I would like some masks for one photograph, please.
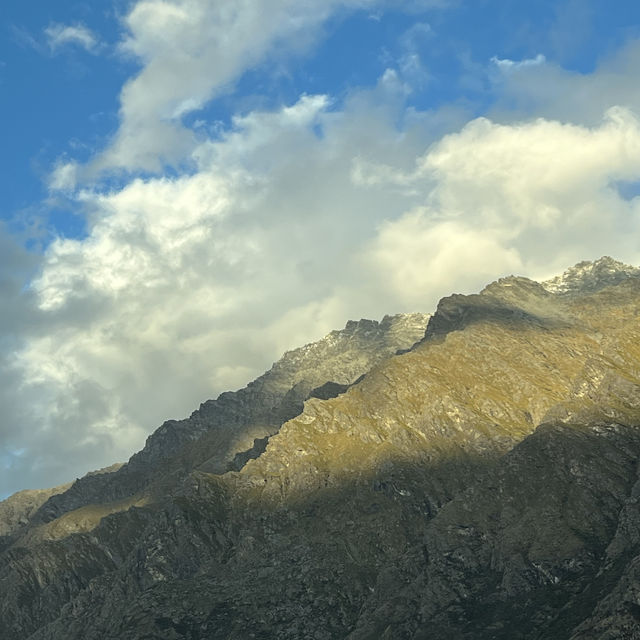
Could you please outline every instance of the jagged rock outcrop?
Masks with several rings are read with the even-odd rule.
[[[354,383],[379,362],[402,350],[406,350],[423,337],[429,316],[421,313],[386,316],[379,322],[369,320],[349,321],[343,330],[333,331],[323,339],[288,352],[264,374],[239,391],[222,393],[217,399],[207,401],[187,419],[167,421],[148,437],[145,447],[117,472],[99,478],[88,476],[79,480],[67,491],[54,497],[45,503],[35,517],[38,523],[48,522],[68,512],[90,504],[120,501],[145,492],[160,493],[167,492],[189,472],[200,467],[209,472],[220,473],[237,465],[236,456],[249,458],[256,443],[275,434],[282,424],[302,411],[304,401],[320,389],[331,389],[334,394]]]
[[[0,503],[0,548],[6,544],[8,539],[15,536],[32,523],[41,508],[49,499],[63,494],[71,488],[74,483],[70,482],[53,488],[19,491]],[[108,467],[87,473],[83,480],[91,482],[92,478],[115,472],[122,467],[122,463],[116,463]]]
[[[640,277],[640,269],[615,260],[609,256],[605,256],[593,262],[587,261],[580,262],[563,273],[542,283],[543,287],[552,293],[567,294],[581,294],[597,291],[607,286],[613,286],[631,277]]]
[[[291,352],[248,388],[204,405],[186,421],[165,424],[124,468],[97,481],[88,479],[46,502],[0,555],[0,637],[15,640],[200,639],[204,640],[285,639],[583,640],[640,639],[640,272],[605,257],[594,263],[581,263],[557,279],[540,284],[519,276],[500,279],[476,295],[443,298],[424,333],[425,316],[355,323],[315,345]],[[392,333],[403,325],[411,330],[400,339]]]

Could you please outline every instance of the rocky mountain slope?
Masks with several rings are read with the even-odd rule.
[[[0,637],[10,640],[109,639],[422,639],[640,639],[640,272],[606,257],[594,263],[582,263],[545,284],[518,277],[500,279],[476,295],[443,298],[432,318],[416,314],[355,323],[317,343],[286,354],[270,371],[242,390],[203,404],[188,420],[166,422],[121,470],[86,477],[27,511],[0,531]]]

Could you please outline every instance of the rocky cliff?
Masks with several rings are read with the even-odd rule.
[[[353,323],[319,342],[288,353],[270,371],[242,390],[203,404],[188,420],[167,422],[150,437],[145,448],[118,471],[87,477],[22,513],[20,527],[6,526],[0,542],[0,637],[10,640],[109,639],[417,639],[640,639],[640,296],[640,272],[605,257],[594,263],[582,263],[544,284],[519,277],[501,278],[476,295],[445,297],[432,317],[417,314]]]

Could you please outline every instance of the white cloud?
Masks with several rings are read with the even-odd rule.
[[[206,0],[141,0],[134,4],[124,21],[128,34],[120,47],[123,53],[133,56],[142,63],[142,70],[124,86],[121,95],[121,126],[111,145],[94,163],[93,172],[114,168],[160,170],[163,164],[179,162],[196,145],[193,136],[180,122],[181,117],[202,107],[215,96],[228,89],[244,71],[261,63],[267,56],[279,52],[305,51],[315,42],[318,29],[326,19],[338,12],[376,5],[375,0],[271,0],[264,2],[249,0],[223,0],[213,3]]]
[[[73,161],[66,161],[60,160],[55,166],[48,178],[48,188],[53,191],[71,192],[75,191],[78,180],[78,164]]]
[[[262,2],[251,0],[138,0],[124,20],[127,35],[119,47],[123,54],[132,56],[141,62],[142,70],[124,86],[120,98],[120,128],[109,147],[94,162],[87,175],[91,175],[112,169],[160,171],[165,164],[178,164],[196,145],[195,137],[181,123],[181,117],[201,108],[213,98],[229,90],[244,72],[261,64],[270,57],[289,56],[307,52],[316,42],[327,19],[352,11],[391,7],[409,12],[445,6],[444,0],[413,0],[407,3],[394,0],[269,0]],[[404,62],[409,73],[424,72],[419,67],[419,59],[408,57]],[[419,25],[416,34],[425,25]]]
[[[75,46],[80,47],[91,53],[97,52],[100,48],[100,44],[99,40],[91,30],[82,24],[68,25],[53,23],[43,30],[51,52],[55,53],[65,46]]]
[[[434,212],[422,207],[405,214],[396,220],[383,223],[378,235],[364,253],[364,263],[375,279],[377,286],[386,291],[388,300],[392,300],[396,307],[422,309],[427,292],[439,290],[472,292],[478,288],[480,282],[490,282],[499,274],[521,272],[523,268],[521,255],[510,243],[491,230],[479,228],[467,219],[451,219],[450,215],[438,221],[443,212]]]
[[[592,73],[582,73],[566,70],[549,61],[544,64],[519,67],[516,73],[497,73],[493,75],[496,103],[490,113],[491,117],[503,121],[512,121],[535,117],[542,117],[592,126],[599,122],[604,111],[613,106],[624,106],[640,114],[640,84],[638,80],[638,70],[640,63],[640,39],[630,41],[623,47],[600,61]]]
[[[640,229],[640,201],[622,198],[615,185],[620,181],[634,181],[640,176],[640,127],[636,116],[627,109],[613,108],[608,111],[599,126],[591,128],[544,120],[503,126],[482,118],[472,121],[458,133],[446,136],[418,161],[418,169],[403,176],[403,185],[430,185],[424,208],[384,226],[372,249],[372,255],[395,267],[389,271],[409,274],[398,279],[407,282],[421,281],[434,264],[454,264],[447,256],[458,256],[458,269],[438,273],[438,281],[464,282],[467,271],[478,271],[477,262],[486,261],[492,272],[521,265],[524,271],[533,276],[544,276],[561,269],[572,261],[612,253],[635,263],[640,257],[635,240]],[[402,177],[390,172],[389,180],[396,184]],[[385,184],[378,173],[370,184]],[[415,259],[421,245],[425,247],[422,260]],[[437,251],[433,247],[439,243],[443,245]]]
[[[545,55],[537,54],[535,58],[528,59],[524,59],[520,61],[516,61],[509,59],[501,59],[496,56],[491,57],[491,62],[504,72],[509,72],[529,67],[533,67],[543,65],[546,61]]]

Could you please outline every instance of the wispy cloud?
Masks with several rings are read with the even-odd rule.
[[[63,48],[70,46],[75,47],[79,47],[90,53],[97,53],[101,47],[101,43],[95,34],[87,27],[81,24],[69,25],[53,23],[44,29],[44,34],[49,48],[52,53],[57,53]]]
[[[104,45],[93,31],[81,24],[67,25],[59,23],[52,23],[36,36],[24,27],[16,25],[10,27],[14,41],[23,47],[28,47],[44,55],[56,55],[66,48],[80,48],[92,54],[96,54],[103,50]]]
[[[628,41],[626,45],[601,60],[594,72],[586,74],[566,69],[550,61],[543,64],[531,64],[507,68],[505,73],[501,68],[494,76],[497,101],[492,111],[498,117],[512,120],[539,117],[596,126],[601,119],[604,111],[615,105],[629,108],[636,113],[640,113],[640,86],[637,81],[640,62],[640,39]]]
[[[18,25],[12,24],[10,30],[14,41],[23,48],[30,48],[42,53],[46,53],[46,48],[42,42],[42,41],[36,38],[26,29]]]
[[[434,38],[434,31],[430,24],[423,22],[417,22],[404,32],[400,40],[401,45],[407,52],[413,52],[417,50],[430,39]]]
[[[519,61],[515,61],[507,58],[503,59],[493,56],[490,61],[503,71],[510,71],[530,67],[543,65],[546,61],[546,57],[542,54],[537,54],[535,58],[525,59]]]

